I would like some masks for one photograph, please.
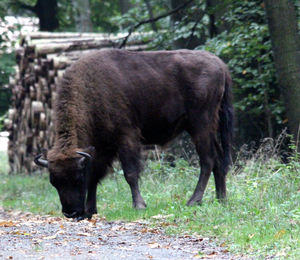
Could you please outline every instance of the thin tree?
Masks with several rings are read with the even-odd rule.
[[[149,14],[149,17],[152,21],[154,17],[153,13],[153,10],[151,5],[150,0],[144,0],[145,3]],[[150,23],[153,31],[157,31],[157,27],[155,22],[153,21]]]
[[[42,31],[53,31],[59,27],[59,22],[57,16],[58,7],[57,4],[57,0],[37,0],[36,4],[33,6],[24,3],[24,2],[17,0],[13,0],[9,3],[19,8],[20,8],[28,10],[34,13],[39,19],[39,29]]]
[[[293,0],[264,0],[265,8],[268,20],[269,29],[271,38],[275,64],[278,78],[285,101],[285,105],[287,112],[288,123],[290,130],[298,144],[298,152],[300,147],[299,137],[300,115],[300,42],[295,3]]]
[[[131,7],[132,9],[132,6],[129,0],[119,0],[119,4],[121,13],[122,15],[128,12]]]
[[[76,30],[79,32],[92,32],[93,28],[91,20],[91,14],[90,5],[88,0],[72,0],[73,8],[75,16],[74,15]]]

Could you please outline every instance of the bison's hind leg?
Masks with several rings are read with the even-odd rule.
[[[217,199],[222,202],[224,202],[226,199],[226,177],[227,171],[222,164],[223,158],[223,153],[221,149],[220,145],[216,139],[216,137],[214,141],[216,154],[215,164],[213,170],[214,177],[215,181],[216,193]]]
[[[132,195],[133,205],[134,208],[138,209],[142,209],[146,208],[146,204],[140,193],[138,181],[139,179],[139,174],[142,169],[141,161],[140,144],[137,142],[130,142],[129,140],[120,148],[119,153],[119,158],[124,172],[125,178],[130,187]]]
[[[213,116],[215,112],[210,110],[202,111],[196,109],[191,113],[189,115],[189,120],[188,131],[191,136],[198,154],[200,162],[200,175],[194,192],[191,198],[187,203],[188,206],[196,205],[197,204],[201,204],[203,196],[211,174],[215,166],[216,160],[215,161],[216,153],[216,148],[214,143],[216,131],[214,125],[214,120]]]

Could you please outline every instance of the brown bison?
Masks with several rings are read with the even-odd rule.
[[[141,52],[133,52],[121,50],[104,50],[89,54],[72,65],[65,73],[58,87],[55,108],[55,142],[53,147],[45,156],[39,155],[34,159],[37,164],[49,168],[51,184],[58,190],[63,214],[67,217],[82,219],[96,213],[96,194],[97,184],[106,174],[108,168],[117,156],[120,160],[126,180],[130,186],[134,207],[140,209],[147,207],[139,191],[138,178],[141,170],[140,153],[142,143],[164,145],[183,131],[187,131],[192,138],[200,159],[201,173],[195,190],[187,205],[193,205],[201,202],[210,174],[214,173],[217,197],[223,200],[226,196],[226,175],[231,160],[230,151],[233,127],[233,110],[231,100],[231,79],[227,67],[219,58],[208,52],[183,50],[173,51]]]

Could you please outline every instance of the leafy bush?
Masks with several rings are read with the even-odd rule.
[[[224,16],[224,21],[232,26],[230,31],[225,31],[214,38],[208,40],[202,48],[213,52],[224,59],[228,64],[232,73],[234,88],[233,88],[235,100],[234,104],[238,117],[238,122],[240,131],[239,135],[243,137],[243,141],[258,140],[266,136],[274,137],[280,132],[285,123],[284,116],[284,107],[278,83],[276,79],[269,33],[265,18],[263,1],[253,0],[241,2],[232,2],[229,9]]]
[[[15,56],[14,52],[8,52],[7,49],[7,42],[9,41],[8,34],[10,29],[3,26],[3,28],[0,28],[0,130],[2,129],[3,125],[3,116],[7,110],[9,105],[10,94],[11,94],[9,90],[7,89],[3,89],[3,86],[9,82],[9,78],[14,72],[14,67],[16,63],[15,60]],[[3,4],[4,3],[0,4],[0,23],[1,25],[5,25],[5,21],[2,16],[4,14],[3,11]]]

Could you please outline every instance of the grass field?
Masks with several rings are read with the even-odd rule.
[[[141,192],[148,206],[146,210],[137,211],[132,209],[129,187],[125,181],[121,170],[115,170],[113,174],[104,180],[98,188],[98,214],[109,220],[124,220],[149,219],[153,225],[164,225],[168,233],[177,233],[198,234],[204,237],[211,237],[221,245],[227,247],[231,252],[252,256],[256,259],[273,256],[279,259],[297,259],[300,254],[300,164],[296,157],[287,164],[282,164],[277,159],[253,158],[246,161],[239,161],[228,176],[228,201],[224,206],[216,201],[213,178],[211,178],[204,198],[203,205],[192,207],[185,206],[195,187],[199,174],[198,169],[190,166],[183,160],[176,160],[176,167],[171,167],[162,161],[148,162],[141,178]],[[61,215],[60,204],[56,191],[49,183],[47,174],[30,176],[14,175],[7,175],[6,155],[0,152],[0,200],[3,208],[34,212],[41,214]],[[161,217],[155,219],[150,216],[165,215],[165,219]]]

